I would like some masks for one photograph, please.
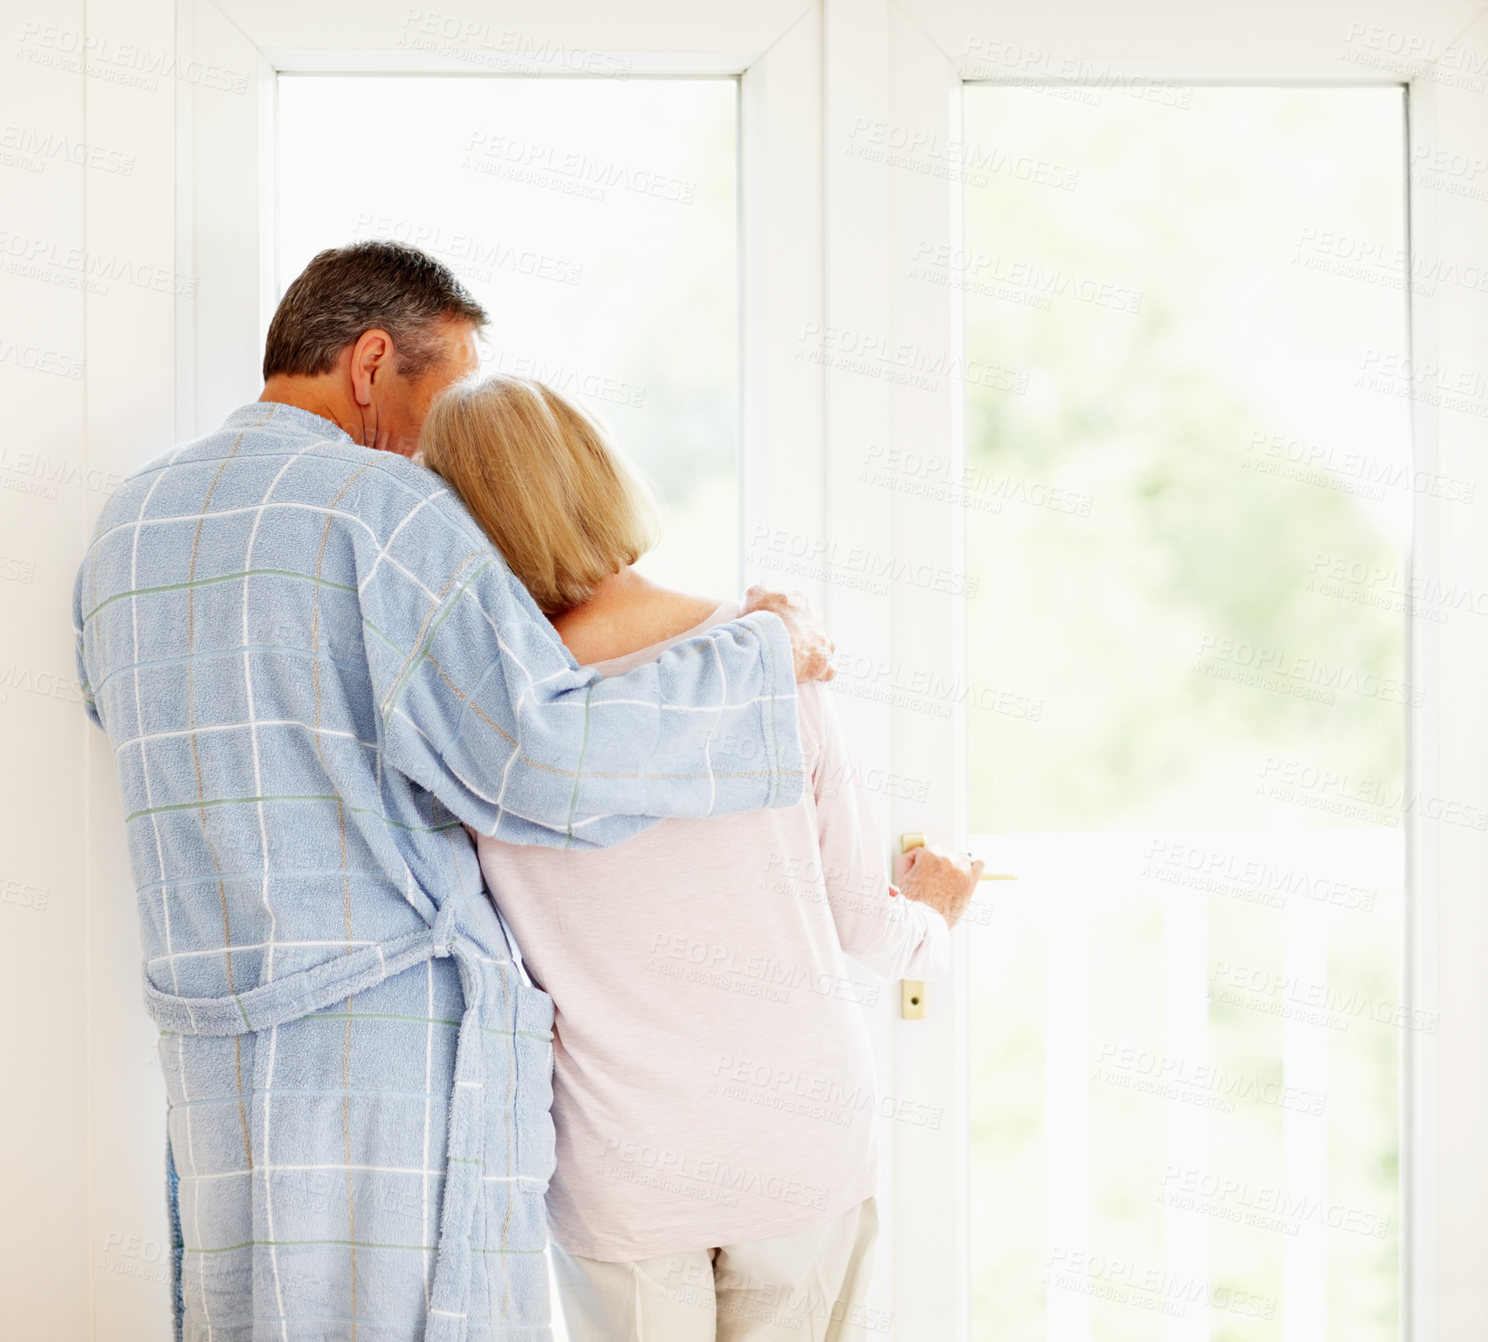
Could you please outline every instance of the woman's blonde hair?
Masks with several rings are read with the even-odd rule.
[[[424,462],[451,485],[546,615],[556,615],[587,600],[600,582],[636,560],[656,543],[656,509],[644,484],[601,428],[572,402],[542,383],[498,375],[477,382],[456,384],[436,399],[422,427],[420,443]]]

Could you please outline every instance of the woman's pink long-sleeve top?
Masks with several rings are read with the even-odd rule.
[[[539,849],[479,839],[481,867],[533,977],[556,1001],[554,1099],[558,1162],[547,1200],[551,1234],[570,1253],[605,1260],[635,1260],[784,1234],[832,1216],[872,1195],[876,1179],[875,1130],[880,1117],[937,1127],[941,1116],[933,1106],[878,1092],[863,1008],[883,994],[883,986],[851,971],[849,959],[879,979],[938,977],[949,970],[950,931],[938,912],[892,893],[862,781],[852,767],[828,693],[813,683],[800,687],[800,727],[811,787],[797,806],[701,820],[669,820],[618,847],[596,851]],[[605,675],[618,674],[730,618],[738,611],[731,602],[677,638],[595,666]]]

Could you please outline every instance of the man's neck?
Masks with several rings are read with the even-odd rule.
[[[290,376],[274,375],[266,382],[259,400],[290,405],[334,423],[356,442],[362,442],[363,421],[348,397],[342,394],[332,378]]]

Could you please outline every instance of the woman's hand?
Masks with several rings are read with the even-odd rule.
[[[744,615],[762,610],[775,615],[784,623],[792,648],[795,680],[800,683],[816,680],[827,681],[836,675],[830,663],[836,647],[827,635],[820,619],[805,597],[798,591],[783,593],[756,583],[745,592]]]
[[[972,859],[969,854],[952,854],[930,847],[916,847],[905,855],[899,885],[900,892],[906,897],[922,902],[937,910],[952,928],[961,917],[975,892],[984,868],[983,861]]]

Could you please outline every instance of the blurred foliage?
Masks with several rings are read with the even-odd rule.
[[[1006,500],[999,514],[968,508],[968,569],[983,585],[969,631],[972,677],[1045,701],[1036,725],[979,711],[971,714],[972,828],[982,830],[1296,823],[1254,794],[1268,757],[1320,763],[1340,773],[1398,786],[1401,766],[1401,696],[1340,691],[1331,705],[1194,671],[1203,649],[1231,639],[1283,659],[1402,679],[1404,626],[1398,610],[1377,609],[1309,589],[1320,554],[1399,573],[1407,495],[1397,489],[1380,507],[1344,493],[1345,473],[1318,484],[1266,475],[1255,435],[1394,461],[1406,448],[1404,404],[1352,385],[1350,370],[1370,348],[1400,348],[1405,305],[1399,292],[1292,264],[1301,229],[1345,226],[1387,242],[1400,234],[1398,100],[1379,90],[1198,90],[1188,111],[1137,104],[1089,108],[1040,94],[980,89],[971,94],[973,134],[1081,169],[1074,192],[1000,181],[968,191],[968,250],[998,263],[966,270],[967,288],[1023,263],[1067,283],[1090,282],[1141,295],[1137,313],[1057,295],[1045,311],[972,291],[967,298],[968,341],[974,355],[1029,373],[1023,395],[973,389],[968,416],[969,484],[1007,478],[1058,487],[1088,502],[1088,517]],[[1323,158],[1351,190],[1341,202],[1312,178]],[[1307,688],[1306,673],[1284,677],[1289,687]]]
[[[1341,993],[1399,1001],[1402,851],[1398,829],[1337,831],[1361,821],[1329,814],[1318,791],[1277,799],[1262,786],[1269,761],[1316,767],[1399,794],[1404,740],[1403,570],[1411,496],[1399,487],[1362,496],[1346,462],[1410,463],[1406,401],[1356,384],[1367,352],[1404,350],[1405,299],[1386,273],[1340,274],[1315,238],[1329,232],[1390,252],[1405,245],[1401,96],[1390,89],[1195,89],[1183,108],[1104,91],[1098,106],[1040,89],[978,86],[967,91],[966,139],[1079,172],[1073,191],[994,174],[966,185],[966,255],[916,274],[965,288],[968,355],[1027,374],[1021,393],[971,388],[967,401],[967,573],[980,583],[968,620],[969,681],[1042,701],[1037,718],[969,711],[970,823],[983,853],[1045,869],[1045,886],[1022,881],[991,928],[971,932],[973,1324],[975,1342],[1065,1342],[1070,1297],[1047,1287],[1051,1173],[1066,1160],[1090,1162],[1089,1249],[1161,1269],[1172,1233],[1206,1236],[1209,1283],[1278,1302],[1271,1320],[1210,1310],[1207,1336],[1249,1342],[1283,1337],[1293,1234],[1167,1209],[1157,1195],[1169,1138],[1166,1101],[1090,1084],[1088,1151],[1051,1152],[1049,1019],[1063,1008],[1047,987],[1079,917],[1088,960],[1089,1038],[1125,1038],[1162,1052],[1170,1003],[1164,910],[1201,900],[1208,965],[1243,963],[1284,976],[1295,929],[1288,913],[1195,888],[1159,893],[1104,857],[1126,832],[1208,831],[1207,842],[1245,856],[1293,852],[1318,873],[1379,887],[1374,912],[1328,910],[1326,983]],[[1326,1034],[1326,1198],[1376,1218],[1381,1235],[1326,1232],[1326,1336],[1345,1342],[1387,1342],[1398,1320],[1398,1108],[1401,1030],[1358,1020]],[[1207,1170],[1257,1190],[1287,1187],[1287,1120],[1279,1106],[1245,1103],[1207,1116]],[[1217,999],[1207,1007],[1207,1063],[1260,1080],[1287,1083],[1282,1017]],[[1108,1342],[1161,1337],[1161,1314],[1092,1296],[1088,1337]],[[1270,653],[1271,679],[1257,686],[1211,673],[1244,670],[1242,647]],[[1329,584],[1335,559],[1376,575],[1368,584]],[[1285,458],[1309,453],[1331,464],[1305,474]],[[1320,685],[1338,671],[1353,688]]]

